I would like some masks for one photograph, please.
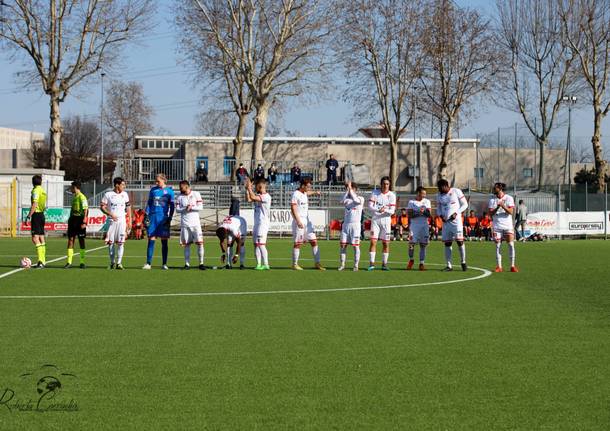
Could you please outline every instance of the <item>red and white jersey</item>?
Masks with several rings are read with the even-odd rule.
[[[364,205],[364,198],[357,195],[355,191],[350,191],[345,193],[342,202],[345,207],[343,224],[357,223],[360,224]]]
[[[232,237],[237,238],[245,237],[247,232],[247,223],[245,219],[239,216],[229,216],[224,218],[220,226],[221,227],[227,230]]]
[[[124,191],[120,193],[117,193],[113,190],[106,192],[102,198],[101,203],[107,207],[107,211],[116,216],[119,219],[115,222],[126,222],[126,211],[128,206],[130,206],[129,195]],[[110,223],[114,222],[111,218]]]
[[[496,197],[498,196],[493,196],[489,201],[488,207],[490,211],[494,210],[498,208],[496,213],[492,216],[492,225],[494,230],[509,230],[513,229],[512,215],[506,212],[503,208],[499,208],[498,207],[501,202],[508,208],[514,208],[515,205],[513,197],[505,193],[501,198]]]
[[[457,217],[451,222],[456,223],[461,223],[461,213],[468,208],[468,203],[462,191],[457,188],[451,188],[446,194],[440,193],[437,196],[437,212],[446,222],[453,214],[457,214]]]
[[[200,193],[196,191],[190,191],[189,195],[180,193],[175,199],[175,206],[176,210],[181,216],[181,226],[186,227],[194,227],[200,225],[199,209],[200,211],[203,207],[203,202]],[[191,209],[188,209],[189,205]]]
[[[299,190],[295,190],[292,196],[291,201],[291,205],[296,205],[296,212],[304,223],[308,216],[308,198],[307,194],[302,192]]]
[[[413,210],[413,215],[409,217],[409,223],[413,228],[424,227],[428,227],[428,222],[427,222],[430,210],[431,210],[431,201],[424,197],[421,201],[416,199],[410,200],[407,206],[407,210]]]
[[[396,196],[394,192],[390,191],[384,194],[378,189],[372,192],[369,198],[368,206],[372,216],[373,220],[390,219],[392,214],[394,214],[396,209]],[[383,212],[379,211],[383,208]]]
[[[269,193],[259,194],[261,201],[254,201],[254,226],[266,226],[270,224],[270,215],[271,203],[272,199]]]

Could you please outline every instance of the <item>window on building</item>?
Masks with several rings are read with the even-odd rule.
[[[143,149],[149,148],[148,147],[148,140],[141,140],[139,141],[140,143],[139,147]]]
[[[479,168],[475,167],[474,170],[474,177],[477,178],[483,178],[484,174],[484,168],[480,167]]]
[[[523,177],[526,178],[532,178],[533,176],[533,168],[523,168],[522,173],[523,171]]]
[[[155,142],[155,148],[160,149],[162,148],[162,141],[158,140],[156,141]]]
[[[225,156],[223,162],[223,174],[226,176],[230,176],[233,169],[235,165],[235,158],[231,156]]]

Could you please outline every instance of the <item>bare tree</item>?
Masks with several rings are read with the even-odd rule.
[[[0,3],[0,37],[15,56],[22,57],[27,69],[21,76],[28,85],[41,85],[44,93],[49,96],[50,105],[51,165],[52,169],[59,169],[61,160],[61,136],[60,105],[72,90],[103,67],[110,67],[117,60],[120,48],[142,30],[153,8],[153,0],[14,0]]]
[[[100,130],[97,122],[85,119],[79,116],[73,116],[65,119],[63,123],[63,138],[61,142],[62,156],[61,168],[65,171],[67,179],[78,179],[82,181],[89,181],[95,179],[99,174],[99,164],[98,157],[100,145]]]
[[[236,130],[234,118],[231,112],[223,110],[210,108],[196,116],[196,133],[208,136],[229,136]],[[237,138],[234,138],[233,142],[234,146]],[[234,149],[234,155],[235,153],[235,147]]]
[[[566,38],[578,64],[587,89],[589,102],[593,109],[593,134],[591,140],[595,166],[595,170],[600,192],[605,190],[607,166],[601,141],[601,123],[610,110],[610,95],[606,89],[609,83],[610,63],[610,3],[606,0],[561,0],[560,13],[564,28]]]
[[[353,103],[358,116],[372,116],[381,117],[381,122],[390,139],[390,159],[389,174],[394,186],[397,179],[398,149],[398,140],[412,121],[414,113],[413,95],[415,83],[419,80],[423,61],[423,53],[420,35],[423,33],[423,0],[415,0],[404,2],[393,0],[348,0],[338,2],[338,7],[342,10],[335,43],[339,58],[344,66],[347,80],[346,98]]]
[[[574,72],[573,58],[563,36],[561,20],[559,14],[560,7],[556,0],[497,0],[499,24],[497,34],[499,44],[505,52],[502,78],[498,80],[501,89],[499,95],[505,107],[520,113],[528,130],[535,138],[539,148],[539,158],[538,189],[544,183],[544,151],[549,142],[549,136],[555,125],[564,95],[571,94],[578,87],[578,79]]]
[[[459,8],[450,0],[435,0],[426,14],[428,31],[424,32],[424,47],[427,57],[421,82],[429,105],[428,112],[439,116],[438,120],[443,126],[443,140],[437,178],[447,178],[447,154],[458,114],[461,121],[474,111],[474,107],[467,105],[477,97],[491,90],[492,80],[498,67],[498,52],[494,44],[489,21],[483,18],[477,11]]]
[[[154,112],[153,108],[146,99],[142,85],[135,82],[130,82],[112,81],[107,91],[106,96],[107,101],[104,108],[104,121],[109,130],[109,139],[113,144],[119,155],[123,158],[129,157],[130,153],[133,149],[134,141],[135,136],[145,134],[151,132],[153,128],[151,120]]]
[[[324,64],[324,44],[327,34],[326,26],[328,7],[325,0],[226,0],[222,5],[220,1],[206,0],[195,0],[204,17],[208,32],[213,35],[215,44],[222,52],[222,60],[234,75],[245,82],[252,98],[252,104],[256,112],[254,120],[254,138],[252,152],[252,160],[263,160],[262,148],[270,110],[278,100],[287,97],[293,97],[311,94],[321,86],[319,80]],[[228,32],[221,23],[227,23],[232,30]]]

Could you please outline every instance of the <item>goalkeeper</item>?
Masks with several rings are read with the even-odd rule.
[[[159,238],[162,244],[162,269],[167,270],[168,250],[168,242],[170,235],[170,226],[174,211],[174,190],[166,185],[167,181],[165,174],[158,174],[156,177],[156,185],[151,188],[146,208],[147,228],[148,243],[147,252],[147,260],[142,269],[149,270],[151,267],[156,239]]]

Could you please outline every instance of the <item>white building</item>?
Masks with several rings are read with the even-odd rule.
[[[32,168],[32,161],[30,157],[32,145],[37,142],[43,142],[45,138],[43,133],[0,127],[0,169]]]

